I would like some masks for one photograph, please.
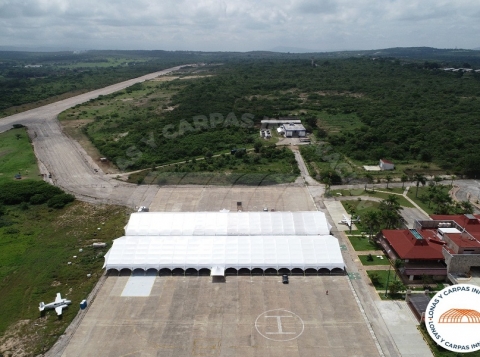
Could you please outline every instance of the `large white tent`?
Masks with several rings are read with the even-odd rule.
[[[133,213],[125,229],[125,236],[257,236],[312,235],[330,235],[331,226],[327,221],[324,213],[317,211],[308,211],[304,212],[147,212]]]
[[[278,269],[283,268],[291,269],[298,268],[304,270],[309,268],[318,269],[325,268],[331,270],[335,268],[344,270],[344,264],[337,237],[327,236],[185,236],[125,236],[115,240],[112,247],[105,257],[105,269],[158,269],[167,268],[172,270],[178,268],[184,269],[193,268],[199,270],[203,268],[212,269],[219,267],[224,269],[231,268],[239,269],[244,268]]]

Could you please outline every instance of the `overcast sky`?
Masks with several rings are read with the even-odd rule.
[[[308,49],[316,51],[371,49],[394,47],[426,46],[441,48],[480,48],[480,0],[256,0],[156,0],[0,0],[0,46],[63,47],[74,49],[154,49],[177,50],[227,51],[269,50],[280,46]]]

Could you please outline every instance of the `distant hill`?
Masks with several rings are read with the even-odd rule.
[[[69,51],[73,51],[73,49],[64,47],[46,47],[42,46],[38,47],[31,47],[9,46],[0,46],[0,51],[8,51],[29,52],[54,52]]]
[[[317,52],[317,51],[309,49],[294,47],[280,46],[276,46],[278,47],[275,47],[270,50],[271,52],[290,53],[312,53]]]

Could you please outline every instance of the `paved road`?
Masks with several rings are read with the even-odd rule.
[[[64,134],[57,119],[58,114],[69,108],[95,98],[101,95],[107,95],[123,89],[136,83],[155,78],[182,68],[182,66],[178,66],[119,83],[100,89],[73,97],[41,107],[0,119],[0,133],[11,129],[13,124],[22,124],[27,126],[39,164],[40,172],[47,175],[51,174],[50,182],[75,195],[79,199],[89,202],[97,202],[118,204],[131,206],[148,205],[155,195],[158,189],[154,186],[139,186],[121,182],[109,176],[105,175],[79,144]]]

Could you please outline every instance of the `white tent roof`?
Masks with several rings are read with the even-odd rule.
[[[331,225],[329,225],[323,212],[316,211],[296,212],[265,212],[149,212],[133,213],[125,229],[125,236],[229,236],[248,236],[261,235],[265,236],[278,235],[326,235],[330,234]]]
[[[121,270],[125,268],[132,269],[140,268],[145,269],[180,268],[184,269],[191,268],[199,269],[216,267],[231,268],[260,268],[264,269],[271,268],[298,268],[302,269],[313,268],[317,269],[324,268],[332,269],[337,268],[344,269],[344,264],[337,238],[330,236],[253,236],[243,237],[221,236],[175,236],[171,237],[153,236],[125,236],[115,240],[112,247],[105,257],[105,268]]]

